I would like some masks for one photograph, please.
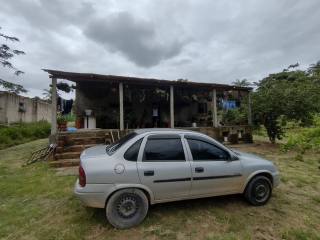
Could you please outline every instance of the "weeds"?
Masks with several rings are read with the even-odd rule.
[[[0,149],[4,149],[5,148],[23,143],[42,138],[45,138],[49,136],[50,132],[50,125],[48,122],[44,121],[38,121],[40,122],[30,123],[22,123],[14,126],[2,128],[0,128]]]

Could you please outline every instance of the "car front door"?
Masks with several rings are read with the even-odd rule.
[[[149,188],[153,193],[156,200],[161,200],[187,197],[190,193],[191,187],[191,168],[190,163],[186,158],[186,148],[182,143],[181,136],[176,134],[156,134],[154,135],[150,135],[144,138],[142,145],[142,150],[139,154],[139,158],[137,164],[141,183]]]
[[[188,152],[191,159],[192,177],[192,186],[191,195],[218,195],[238,192],[241,188],[243,180],[242,173],[242,167],[239,159],[230,159],[230,153],[215,144],[209,140],[201,137],[196,137],[192,136],[185,136],[184,140],[188,148]]]

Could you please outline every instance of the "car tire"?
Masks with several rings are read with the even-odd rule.
[[[144,192],[138,189],[133,188],[131,189],[126,189],[120,190],[116,192],[111,196],[106,205],[106,217],[110,224],[119,229],[124,229],[133,227],[139,224],[143,221],[147,214],[149,205],[148,200]]]
[[[246,188],[244,195],[248,202],[253,205],[256,206],[260,206],[266,204],[269,200],[271,196],[272,192],[272,186],[271,182],[267,177],[263,176],[255,176],[249,183]]]

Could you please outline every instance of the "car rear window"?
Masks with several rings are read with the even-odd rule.
[[[138,140],[130,146],[127,150],[124,155],[124,158],[129,161],[137,161],[138,156],[140,148],[143,138],[142,138]]]
[[[117,141],[107,146],[106,149],[107,154],[110,155],[114,154],[119,148],[127,142],[132,139],[138,135],[136,132],[133,132],[121,138]]]

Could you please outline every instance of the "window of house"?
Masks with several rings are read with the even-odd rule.
[[[129,161],[137,161],[139,151],[143,138],[141,138],[141,139],[137,141],[128,148],[124,155],[124,158]]]
[[[219,148],[212,144],[208,143],[204,141],[192,139],[187,139],[192,155],[194,161],[198,161],[217,160],[225,160],[229,158],[229,154],[225,151]]]
[[[185,157],[182,144],[180,138],[163,138],[155,139],[157,138],[152,138],[147,141],[144,152],[144,157],[143,161],[185,161]]]

